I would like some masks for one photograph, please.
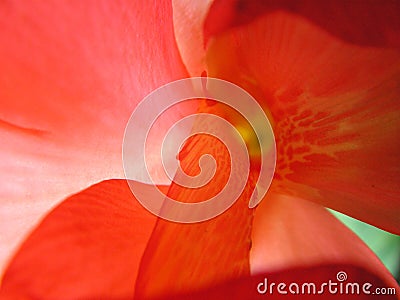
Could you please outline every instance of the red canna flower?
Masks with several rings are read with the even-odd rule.
[[[265,277],[276,282],[310,281],[319,284],[335,278],[338,272],[346,272],[349,281],[372,282],[375,287],[398,287],[396,281],[367,246],[324,208],[329,207],[399,235],[399,131],[400,27],[398,2],[346,2],[286,1],[216,1],[193,4],[189,1],[169,1],[36,3],[8,2],[1,4],[0,49],[1,70],[0,85],[0,132],[3,142],[1,150],[0,263],[2,273],[0,299],[60,299],[191,298],[195,299],[228,297],[241,299],[262,297],[256,287]],[[183,224],[157,219],[135,200],[123,175],[121,149],[124,128],[133,109],[149,93],[163,84],[191,76],[200,76],[205,70],[209,76],[225,79],[244,88],[256,98],[270,119],[277,142],[277,163],[275,176],[266,197],[255,210],[247,207],[258,173],[255,163],[243,194],[230,209],[218,217],[201,223]],[[228,152],[211,138],[196,136],[186,144],[179,155],[183,168],[190,173],[198,173],[198,159],[204,152],[212,154],[221,167],[215,180],[199,193],[174,184],[162,187],[167,195],[184,202],[205,200],[225,183],[230,169]],[[175,108],[165,116],[149,143],[157,144],[170,123],[190,112],[209,112],[225,116],[236,125],[238,121],[221,105],[203,101],[194,101],[183,107]],[[150,172],[164,185],[158,165],[150,165]],[[345,297],[362,299],[374,296],[359,294]],[[324,294],[323,300],[339,296]],[[315,295],[300,295],[304,300]],[[277,292],[267,297],[281,297]]]

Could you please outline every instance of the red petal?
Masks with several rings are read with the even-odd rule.
[[[253,226],[253,246],[251,254],[251,265],[252,273],[266,272],[302,266],[310,266],[329,263],[336,264],[349,264],[361,267],[381,278],[389,285],[395,286],[396,282],[393,277],[369,248],[352,232],[323,207],[317,204],[297,198],[277,194],[270,192],[257,208]]]
[[[387,46],[400,48],[400,21],[398,13],[400,10],[400,3],[397,1],[392,1],[378,2],[373,0],[361,1],[320,1],[312,0],[298,1],[284,0],[280,1],[234,0],[216,0],[211,7],[210,11],[205,23],[205,39],[207,40],[211,37],[219,34],[231,28],[251,22],[258,16],[276,11],[283,10],[303,16],[330,33],[346,41],[367,46]]]
[[[198,223],[185,224],[159,220],[144,254],[137,282],[137,298],[146,298],[186,292],[200,289],[216,283],[250,274],[249,265],[249,250],[251,246],[251,227],[253,211],[247,208],[255,181],[254,174],[250,173],[245,189],[236,202],[224,213],[210,220]],[[197,189],[189,189],[173,183],[168,193],[169,197],[178,201],[191,203],[204,201],[209,199],[224,188],[232,166],[229,157],[227,150],[218,140],[201,134],[193,137],[185,145],[180,154],[182,168],[194,177],[199,171],[198,159],[205,153],[213,156],[217,163],[217,172],[209,184]],[[194,128],[209,128],[216,125],[212,123],[195,123]],[[217,105],[209,109],[203,109],[202,112],[218,113]],[[245,176],[242,174],[233,174],[234,176]]]
[[[0,298],[5,299],[79,299],[133,297],[135,280],[137,275],[140,260],[156,221],[156,217],[144,209],[133,196],[125,180],[113,180],[101,182],[69,198],[51,212],[28,238],[12,261],[5,274],[0,294]]]
[[[105,178],[122,178],[121,147],[125,125],[134,107],[149,92],[167,82],[187,76],[176,46],[173,30],[171,4],[167,1],[146,1],[98,2],[94,5],[88,2],[37,2],[28,4],[19,1],[11,3],[2,3],[0,14],[0,138],[2,142],[0,153],[0,196],[1,200],[0,217],[0,274],[9,254],[23,238],[28,229],[47,211],[59,201],[69,195]]]
[[[257,299],[302,299],[300,300],[315,299],[333,300],[338,299],[355,299],[359,300],[376,299],[400,299],[393,292],[392,286],[386,284],[378,277],[361,268],[356,267],[349,265],[342,265],[325,265],[291,269],[278,272],[270,273],[249,277],[247,277],[210,287],[206,290],[201,291],[194,293],[172,297],[168,297],[168,299]],[[342,282],[338,281],[336,277],[339,272],[345,272],[347,276],[347,280]],[[258,286],[263,293],[265,282],[267,282],[268,288],[263,295],[257,291]],[[351,294],[352,290],[352,285],[355,289],[358,284],[360,293]],[[281,291],[286,291],[287,293],[283,294],[278,291],[278,284],[285,284],[285,286],[281,286]],[[377,295],[377,292],[393,293],[382,296]],[[296,292],[296,286],[299,286],[299,293],[295,294],[290,291]],[[313,292],[312,284],[315,284],[315,295]],[[368,293],[370,294],[363,293],[363,285]],[[329,282],[331,282],[331,286],[332,294],[329,290]],[[304,283],[304,291],[302,293],[302,287]],[[308,286],[310,286],[310,292],[308,292]],[[289,287],[292,283],[292,289]]]
[[[315,201],[390,231],[399,233],[400,189],[400,157],[398,153],[400,146],[400,104],[398,100],[400,93],[400,53],[394,50],[363,47],[347,44],[331,36],[303,18],[283,12],[264,15],[246,26],[239,27],[219,36],[210,44],[207,63],[209,76],[222,78],[233,82],[248,90],[270,113],[277,142],[278,158],[276,173],[276,191]]]

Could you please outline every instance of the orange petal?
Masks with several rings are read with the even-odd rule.
[[[305,18],[285,12],[274,12],[262,16],[245,26],[235,28],[216,37],[209,46],[207,61],[209,76],[222,78],[234,82],[247,90],[260,102],[271,117],[277,144],[278,158],[274,190],[317,202],[392,232],[400,233],[400,222],[398,215],[400,208],[399,185],[400,157],[398,153],[400,146],[400,104],[398,100],[400,93],[400,53],[396,50],[357,46],[348,44],[323,31]]]
[[[352,232],[323,207],[317,204],[304,200],[271,192],[257,208],[253,225],[253,246],[251,254],[251,265],[252,273],[270,272],[287,268],[310,266],[329,263],[336,264],[349,264],[361,267],[381,278],[389,285],[396,286],[396,281],[390,273],[370,249]]]
[[[304,268],[296,268],[287,270],[248,277],[241,278],[210,287],[204,290],[184,295],[180,295],[175,297],[168,297],[168,299],[239,299],[300,299],[304,300],[315,299],[333,300],[340,299],[355,299],[359,300],[376,299],[379,297],[377,293],[383,292],[387,293],[379,299],[395,300],[399,297],[393,294],[392,286],[388,286],[377,276],[363,269],[350,265],[338,264],[340,265],[320,265]],[[347,280],[341,282],[336,279],[337,274],[344,275],[343,272],[347,274]],[[368,294],[363,293],[363,287]],[[265,283],[268,287],[265,291]],[[357,286],[360,293],[357,294]],[[257,292],[259,287],[261,293]],[[354,287],[354,294],[351,293]],[[279,283],[281,285],[278,290]]]
[[[126,298],[132,298],[134,293],[134,285],[141,257],[156,222],[156,217],[144,209],[133,196],[125,180],[112,180],[99,183],[67,199],[50,213],[24,243],[6,271],[0,291],[0,299],[59,299]]]
[[[211,37],[219,34],[231,28],[251,22],[260,15],[282,10],[300,15],[304,17],[330,33],[346,41],[367,46],[386,46],[400,48],[400,21],[398,15],[398,11],[400,11],[400,3],[396,1],[387,1],[379,3],[372,0],[355,2],[337,1],[317,1],[313,0],[299,1],[284,0],[282,1],[268,1],[224,0],[216,0],[211,7],[207,18],[205,22],[205,41]]]
[[[207,286],[250,274],[249,263],[249,250],[251,246],[251,227],[253,212],[248,206],[255,182],[255,174],[250,172],[247,184],[237,201],[224,213],[212,219],[199,223],[185,224],[159,220],[143,257],[136,285],[138,298],[164,297],[170,295],[189,292],[207,287]],[[169,189],[168,196],[177,201],[195,203],[209,199],[221,191],[226,185],[232,166],[227,149],[216,139],[207,135],[201,134],[192,137],[184,146],[179,156],[181,161],[182,169],[192,176],[197,175],[200,171],[198,161],[203,154],[209,154],[215,158],[217,165],[216,173],[210,182],[203,187],[195,189],[186,188],[179,185],[174,182]],[[207,128],[217,126],[213,123],[195,122],[194,128]],[[203,108],[201,112],[218,113],[218,106],[216,105],[209,109]],[[244,174],[233,174],[234,177],[244,177]],[[198,183],[195,179],[192,183]]]
[[[125,125],[134,107],[149,92],[167,82],[188,76],[176,47],[173,29],[171,4],[166,1],[114,2],[86,3],[53,1],[52,3],[2,3],[0,14],[0,63],[1,67],[0,86],[0,138],[2,142],[0,153],[0,199],[0,275],[9,254],[23,238],[29,228],[38,221],[41,215],[65,197],[105,178],[122,178],[121,146]]]

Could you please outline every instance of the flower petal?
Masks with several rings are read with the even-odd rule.
[[[216,37],[209,46],[207,61],[209,76],[222,78],[234,82],[249,91],[263,106],[271,118],[277,143],[278,159],[275,180],[281,182],[275,186],[276,191],[317,202],[389,231],[399,233],[400,221],[398,214],[400,207],[399,189],[400,159],[398,152],[400,145],[400,104],[398,100],[400,93],[400,53],[395,50],[350,45],[332,36],[301,17],[284,12],[276,12],[264,15],[245,26],[238,27]]]
[[[104,298],[133,298],[136,277],[141,257],[156,222],[156,217],[143,208],[133,196],[125,180],[111,180],[99,183],[67,199],[50,213],[33,232],[24,243],[12,261],[5,274],[0,293],[0,298],[5,299],[33,298],[38,299],[90,299],[99,297]]]
[[[174,29],[178,47],[182,57],[182,59],[191,76],[200,76],[205,68],[205,51],[203,35],[203,29],[204,21],[207,16],[208,11],[211,5],[214,0],[193,1],[187,0],[172,0],[173,10]]]
[[[136,294],[138,298],[164,297],[171,294],[191,292],[218,283],[250,274],[249,265],[249,250],[251,246],[251,225],[253,217],[253,211],[247,207],[255,184],[255,173],[250,173],[243,191],[237,201],[222,214],[212,219],[198,223],[187,224],[170,222],[160,219],[149,242],[142,260],[136,287]],[[193,203],[205,201],[210,199],[226,187],[228,178],[232,168],[232,164],[227,150],[220,141],[213,137],[199,133],[187,141],[179,155],[182,169],[192,176],[198,175],[200,171],[199,164],[199,159],[202,155],[207,154],[215,158],[217,167],[216,174],[209,183],[200,188],[186,188],[174,182],[169,189],[168,196],[180,202]],[[194,123],[194,130],[198,128],[203,129],[218,126],[214,123],[205,123],[200,121]],[[221,113],[216,105],[209,108],[201,108],[201,113]],[[243,179],[244,174],[233,174],[234,178],[239,176]],[[192,184],[198,182],[194,179]],[[214,202],[215,206],[220,202]]]
[[[251,268],[253,274],[303,266],[310,266],[329,263],[334,264],[349,264],[361,267],[381,278],[389,285],[396,286],[396,281],[371,250],[352,232],[323,207],[317,204],[304,200],[288,196],[273,193],[269,193],[257,209],[253,225],[253,246],[251,254]]]
[[[3,142],[0,152],[0,199],[0,275],[9,254],[23,238],[29,228],[38,221],[41,215],[65,197],[103,179],[123,177],[121,157],[122,139],[126,123],[133,109],[145,95],[161,85],[173,80],[186,77],[187,73],[181,61],[174,37],[172,19],[172,7],[168,1],[112,2],[83,3],[75,2],[62,3],[58,1],[27,4],[19,1],[3,3],[0,13],[0,64],[2,68],[0,79],[0,138]],[[150,170],[158,175],[158,165],[152,165]],[[171,115],[180,113],[175,109]]]
[[[216,0],[211,7],[210,11],[205,23],[205,41],[211,37],[219,34],[233,27],[249,23],[259,16],[266,13],[282,10],[300,15],[306,18],[330,33],[346,41],[367,46],[386,46],[400,48],[400,21],[398,17],[398,12],[400,9],[400,3],[396,1],[387,1],[380,3],[372,0],[348,2],[346,1],[317,1],[313,0],[299,1],[292,1],[288,0],[278,1],[268,1],[224,0]]]

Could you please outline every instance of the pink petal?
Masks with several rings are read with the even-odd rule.
[[[113,2],[73,2],[63,3],[55,1],[45,3],[37,2],[28,4],[23,2],[3,3],[0,15],[0,63],[1,67],[0,88],[0,138],[3,142],[0,154],[1,159],[0,196],[0,274],[10,254],[41,215],[65,197],[105,178],[122,178],[121,146],[125,125],[134,107],[149,92],[167,82],[187,76],[176,46],[173,30],[171,5],[167,1]],[[154,165],[151,171],[157,174],[158,166]],[[170,115],[178,114],[176,110]]]
[[[182,57],[182,59],[191,76],[200,76],[205,68],[205,56],[206,50],[204,46],[203,29],[204,22],[207,16],[208,11],[213,1],[213,0],[194,1],[188,0],[172,0],[173,10],[174,29],[178,47]]]

